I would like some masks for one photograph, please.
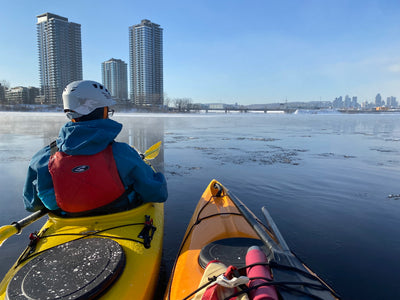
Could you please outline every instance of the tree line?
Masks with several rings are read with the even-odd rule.
[[[196,110],[200,110],[202,108],[200,104],[194,104],[191,98],[174,98],[172,99],[166,96],[164,99],[164,105],[168,107],[174,107],[176,111],[181,112],[188,112]]]

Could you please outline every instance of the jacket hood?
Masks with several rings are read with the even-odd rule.
[[[70,155],[90,155],[95,154],[105,149],[115,139],[122,129],[122,124],[110,119],[100,119],[98,120],[94,120],[74,123],[70,122],[66,123],[61,129],[57,141],[57,145],[60,151]]]

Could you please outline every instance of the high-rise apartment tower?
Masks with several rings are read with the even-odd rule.
[[[130,97],[135,105],[146,106],[163,106],[163,30],[159,25],[145,19],[140,24],[129,27],[130,66]]]
[[[110,92],[113,98],[118,101],[124,101],[128,100],[128,86],[127,69],[127,65],[123,60],[113,58],[109,60],[102,63],[102,82],[107,88]]]
[[[62,103],[62,92],[66,85],[73,81],[82,80],[82,58],[81,35],[81,25],[76,23],[68,22],[68,19],[51,13],[45,13],[37,16],[37,33],[39,56],[39,67],[41,90],[41,94],[45,96],[45,103],[58,104]]]

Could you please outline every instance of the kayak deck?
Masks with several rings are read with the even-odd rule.
[[[164,219],[164,203],[148,203],[131,210],[107,215],[73,218],[63,218],[50,214],[47,221],[32,242],[33,247],[28,247],[16,263],[9,271],[0,284],[0,299],[6,299],[6,294],[10,292],[10,282],[24,272],[28,274],[40,273],[40,270],[35,270],[37,263],[32,260],[41,261],[54,252],[53,256],[60,256],[57,251],[69,244],[72,250],[62,252],[65,256],[76,252],[75,248],[82,252],[85,247],[77,244],[84,242],[88,249],[86,254],[82,254],[82,260],[94,260],[92,264],[104,265],[104,269],[94,271],[103,276],[104,272],[113,274],[119,272],[120,276],[114,276],[111,283],[105,283],[105,291],[101,291],[101,298],[108,299],[151,299],[158,279],[159,268],[161,260]],[[146,215],[151,217],[155,229],[149,249],[145,247],[143,238],[139,237],[145,227]],[[81,277],[93,271],[89,268],[81,269],[77,267],[69,273],[62,269],[57,272],[66,272],[65,281],[68,281],[67,275],[79,271]],[[61,257],[58,268],[62,268],[63,259]],[[88,274],[88,281],[97,276]],[[49,282],[57,280],[46,278]],[[77,265],[85,263],[77,261]],[[108,255],[110,260],[104,260]],[[49,270],[48,278],[52,276]],[[42,282],[47,280],[41,278]],[[148,233],[152,235],[152,230]]]
[[[259,247],[265,255],[266,259],[265,263],[271,267],[272,276],[277,276],[273,280],[297,282],[289,286],[277,285],[280,299],[310,299],[307,295],[316,295],[315,299],[338,299],[337,295],[289,251],[276,227],[270,225],[265,225],[258,220],[252,212],[248,210],[240,200],[230,194],[227,189],[215,180],[212,180],[200,199],[188,226],[179,250],[164,297],[165,300],[186,299],[192,299],[199,287],[200,282],[204,283],[203,277],[207,263],[214,260],[218,260],[227,266],[232,265],[245,271],[246,273],[245,262],[247,250],[254,245]]]
[[[198,262],[201,250],[204,246],[209,244],[214,241],[230,238],[250,238],[259,240],[258,236],[244,218],[236,207],[228,197],[214,197],[218,191],[213,188],[212,182],[205,191],[200,200],[195,210],[187,228],[170,280],[166,295],[166,299],[182,299],[192,292],[196,290],[203,275],[204,270]]]

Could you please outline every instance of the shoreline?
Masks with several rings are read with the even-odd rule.
[[[298,108],[274,109],[254,109],[246,108],[234,109],[230,108],[212,109],[201,109],[182,111],[172,108],[160,108],[156,107],[132,108],[123,107],[116,105],[115,107],[116,113],[139,113],[182,114],[208,114],[206,113],[243,114],[249,113],[266,114],[377,114],[400,113],[400,108],[390,109],[382,109],[378,110],[374,109],[366,109],[362,110],[350,109],[341,109],[319,108],[312,109]],[[59,113],[63,113],[63,109],[58,105],[26,104],[9,105],[7,104],[0,104],[0,112],[38,112]]]

